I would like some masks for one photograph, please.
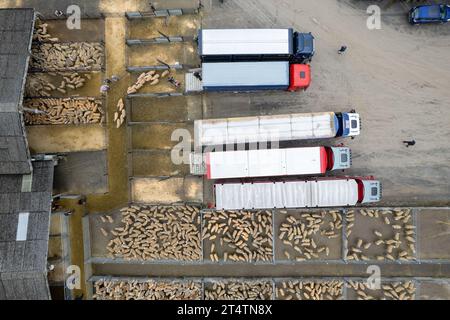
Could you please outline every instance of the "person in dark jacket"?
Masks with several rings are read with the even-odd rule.
[[[347,49],[347,46],[344,45],[342,46],[341,47],[338,51],[338,54],[344,54]]]
[[[402,142],[404,143],[406,147],[413,146],[416,144],[415,140],[406,140]]]

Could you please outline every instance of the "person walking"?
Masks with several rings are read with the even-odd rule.
[[[416,144],[415,140],[406,140],[402,142],[404,143],[406,147],[413,146]]]
[[[168,77],[167,81],[173,85],[178,88],[180,86],[180,82],[176,80],[173,76],[169,76],[171,77]]]
[[[195,77],[199,80],[202,81],[202,77],[200,73],[201,72],[195,72],[193,73],[194,77]]]
[[[346,52],[347,48],[348,47],[344,45],[343,44],[339,50],[338,49],[338,54],[344,54]]]
[[[156,9],[152,2],[149,2],[150,9],[151,9],[154,14],[156,10]]]
[[[107,93],[109,91],[110,87],[108,84],[104,84],[102,85],[101,85],[100,89],[100,93],[103,95]]]

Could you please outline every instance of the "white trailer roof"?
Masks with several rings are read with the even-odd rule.
[[[272,54],[282,54],[288,55],[292,53],[293,42],[292,37],[293,32],[292,29],[202,29],[199,35],[199,45],[200,55],[204,56],[209,55],[249,55]]]
[[[235,62],[213,63],[202,63],[202,82],[203,88],[222,88],[231,87],[243,89],[247,87],[289,87],[289,62],[285,61],[271,61],[269,62]]]
[[[355,205],[358,200],[358,188],[355,179],[343,180],[299,181],[279,182],[231,183],[215,185],[215,194],[216,208],[228,210],[247,209],[284,208],[321,207],[344,206]]]
[[[321,147],[309,147],[307,148],[271,149],[238,151],[210,152],[206,154],[207,162],[207,175],[209,179],[241,178],[250,177],[261,177],[276,176],[295,175],[318,174],[322,173],[321,158]]]
[[[284,141],[305,139],[326,138],[333,138],[336,134],[334,119],[335,114],[332,112],[299,114],[233,118],[202,120],[196,120],[194,124],[195,130],[195,143],[196,147],[208,145],[215,145],[259,142],[268,141]]]

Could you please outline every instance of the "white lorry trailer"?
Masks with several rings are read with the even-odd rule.
[[[208,152],[204,154],[204,166],[207,179],[222,179],[277,176],[312,175],[324,174],[328,171],[346,169],[350,167],[351,163],[351,152],[349,148],[343,147],[322,147],[291,148],[281,149],[271,149],[249,150],[217,152]],[[191,169],[191,173],[198,174],[199,172]]]
[[[218,183],[214,185],[215,208],[221,210],[258,209],[285,208],[330,207],[353,206],[359,204],[375,202],[381,200],[381,183],[373,179],[373,177],[354,177],[356,178],[345,177],[337,178],[317,178],[309,180],[301,180],[236,182]]]
[[[360,134],[360,116],[356,113],[348,113],[322,112],[320,113],[305,113],[281,115],[230,118],[218,119],[196,120],[194,123],[194,140],[196,150],[200,150],[206,146],[213,146],[278,141],[284,141],[355,136]]]
[[[268,28],[264,29],[200,29],[198,35],[198,49],[199,55],[203,62],[249,61],[286,61],[299,62],[310,61],[314,54],[314,38],[311,33],[300,33],[296,32],[291,28]]]
[[[226,91],[243,92],[265,90],[283,90],[292,91],[306,90],[309,86],[311,82],[311,69],[309,65],[303,64],[291,64],[287,61],[260,61],[256,62],[229,62],[203,63],[201,69],[201,81],[196,73],[200,74],[198,71],[190,71],[185,74],[185,89],[186,93],[200,92],[205,91],[222,92]]]

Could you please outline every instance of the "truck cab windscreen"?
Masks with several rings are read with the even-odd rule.
[[[333,170],[334,164],[334,155],[333,150],[329,147],[325,147],[327,157],[326,158],[327,163],[326,164],[326,170],[329,171]]]
[[[339,137],[343,135],[344,131],[344,122],[343,115],[340,113],[336,113],[335,116],[335,123],[336,133],[336,137]]]
[[[364,199],[364,190],[365,190],[363,182],[359,179],[356,179],[356,180],[358,187],[358,203],[362,203]]]

